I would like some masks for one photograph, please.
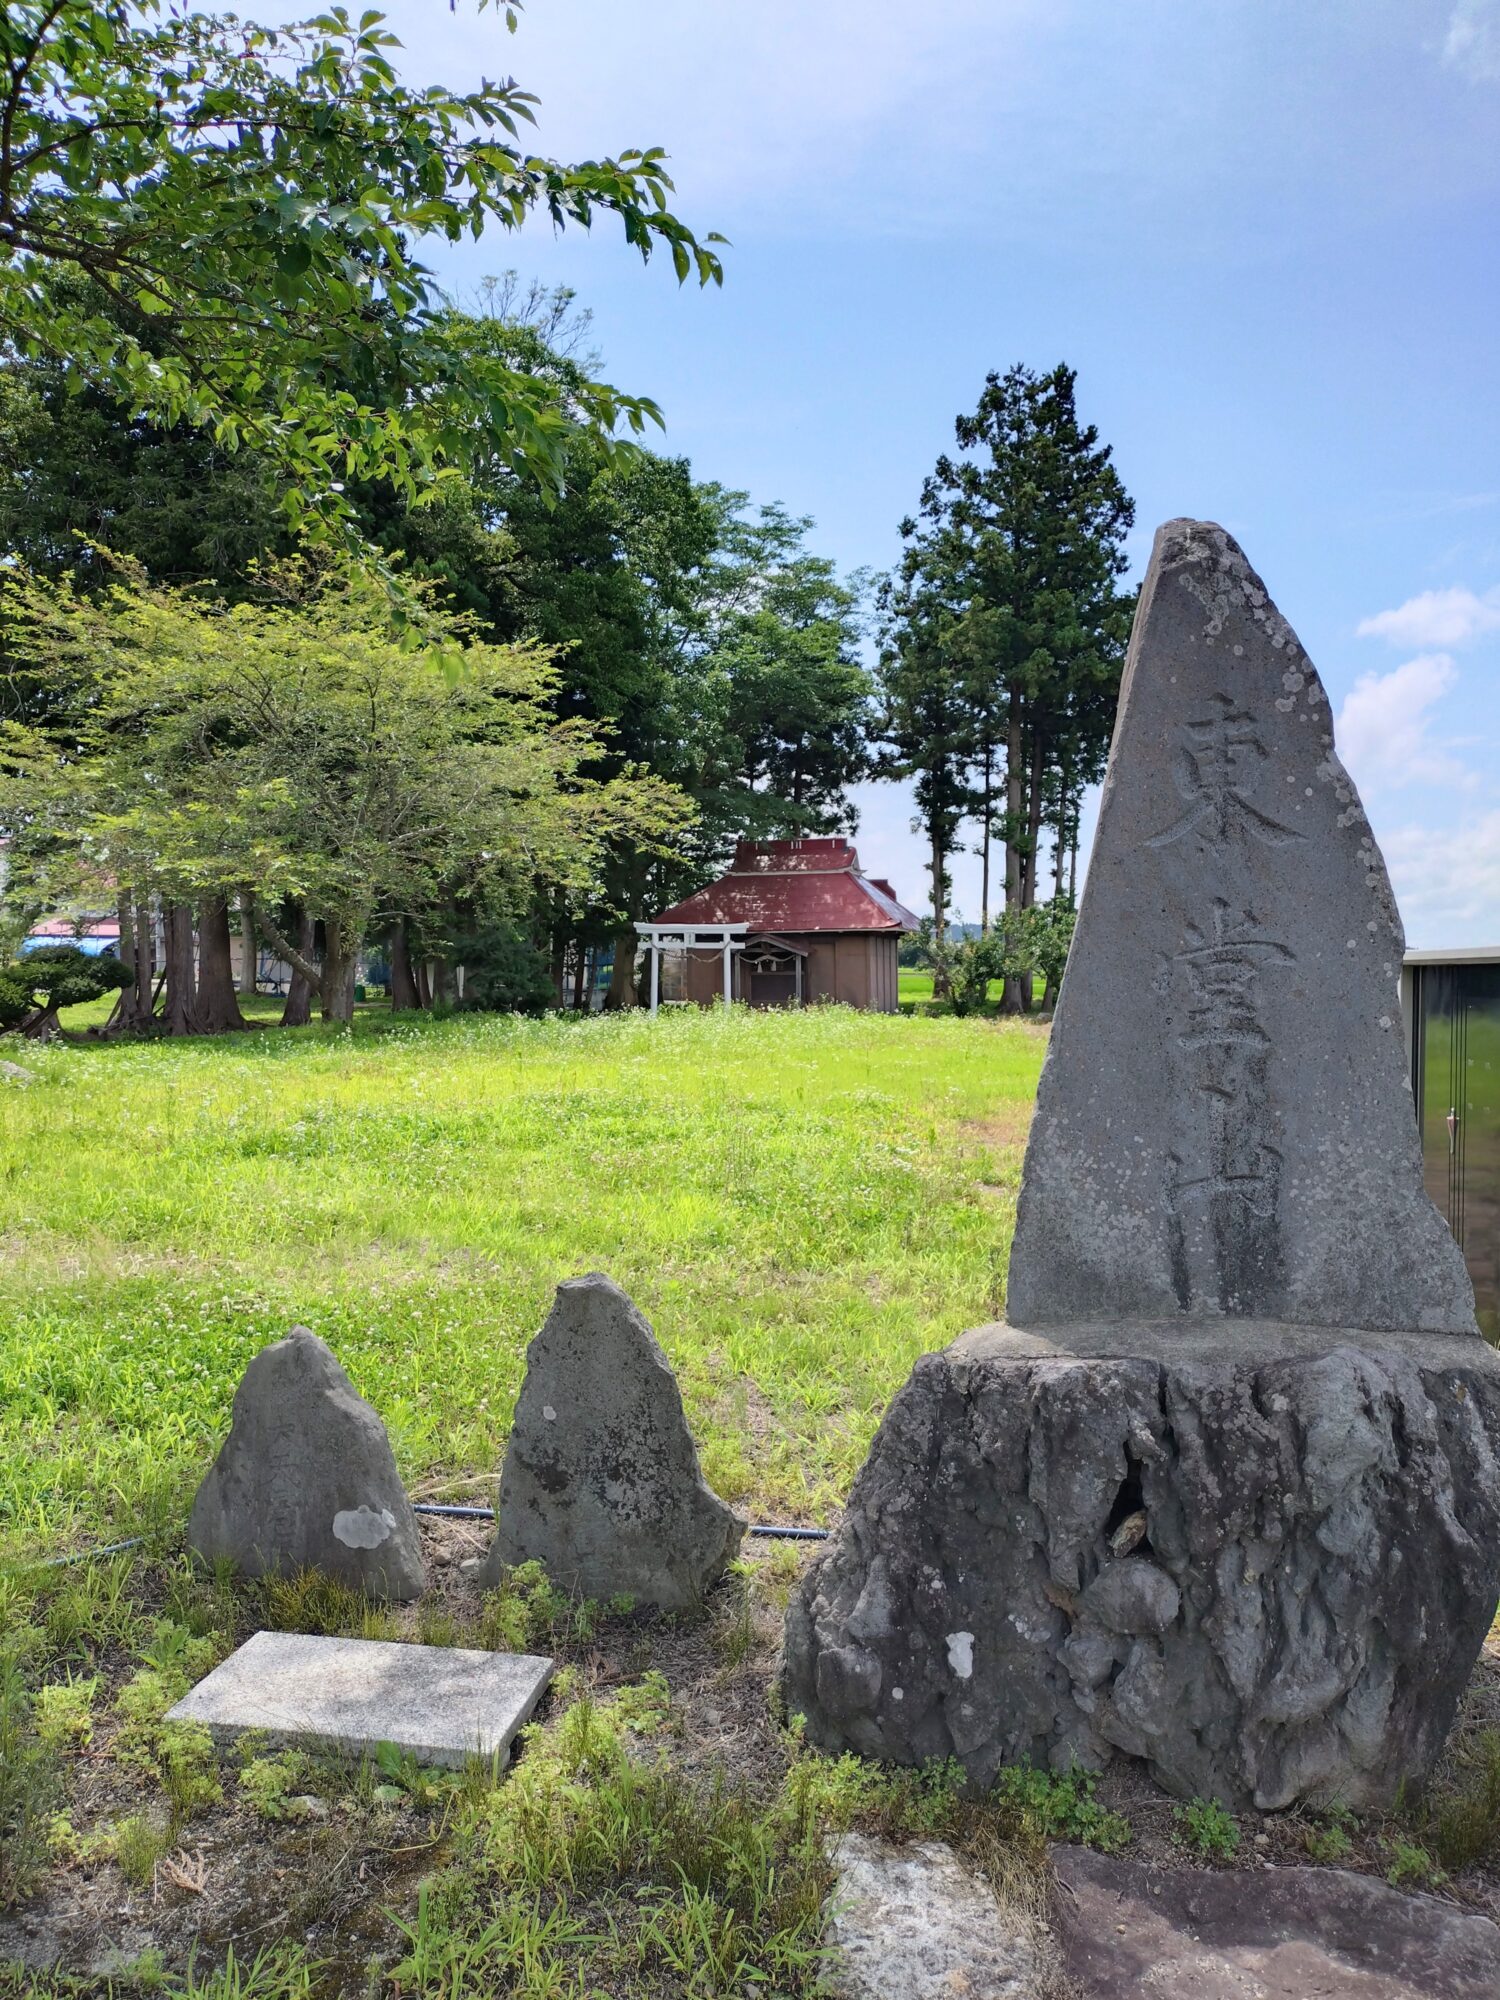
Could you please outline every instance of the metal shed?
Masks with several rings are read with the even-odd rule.
[[[1402,1012],[1409,1040],[1410,1071],[1422,1144],[1425,1183],[1464,1253],[1474,1287],[1479,1323],[1487,1338],[1500,1345],[1500,946],[1487,948],[1408,952],[1402,970]]]

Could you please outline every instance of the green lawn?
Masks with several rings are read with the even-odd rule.
[[[534,1021],[476,1017],[396,1025],[374,1008],[348,1033],[266,1030],[210,1042],[3,1048],[37,1074],[31,1087],[0,1086],[0,1554],[95,1540],[180,1514],[225,1425],[234,1383],[256,1348],[299,1321],[323,1333],[388,1422],[407,1483],[430,1490],[494,1471],[531,1336],[561,1278],[596,1267],[619,1279],[648,1313],[677,1368],[711,1479],[760,1517],[818,1518],[848,1488],[884,1404],[919,1352],[1000,1311],[1015,1185],[1044,1040],[1033,1026],[820,1011]]]

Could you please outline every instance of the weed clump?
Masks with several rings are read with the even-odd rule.
[[[1500,1730],[1485,1729],[1474,1740],[1455,1751],[1448,1785],[1426,1798],[1418,1826],[1440,1867],[1451,1872],[1500,1856]]]
[[[290,1576],[267,1576],[262,1583],[263,1617],[268,1628],[277,1631],[372,1640],[389,1640],[397,1637],[397,1622],[388,1607],[337,1579],[315,1570],[304,1569]]]
[[[1174,1810],[1175,1836],[1178,1843],[1206,1861],[1228,1862],[1237,1854],[1241,1841],[1240,1830],[1232,1815],[1216,1800],[1195,1798],[1187,1805]]]
[[[534,1560],[502,1570],[498,1584],[484,1595],[479,1623],[477,1644],[490,1650],[535,1651],[557,1641],[587,1642],[597,1629],[602,1608],[591,1600],[574,1599],[554,1585],[541,1563]],[[630,1602],[623,1598],[611,1601],[611,1611]]]
[[[158,1866],[171,1850],[173,1842],[170,1826],[159,1816],[143,1811],[128,1816],[117,1823],[110,1831],[103,1844],[104,1850],[115,1862],[128,1882],[138,1888],[149,1887],[154,1880]]]
[[[270,1822],[290,1820],[307,1817],[307,1808],[299,1802],[306,1795],[310,1763],[304,1752],[293,1749],[280,1754],[252,1757],[244,1762],[239,1774],[239,1789],[260,1819]]]
[[[1131,1838],[1130,1824],[1121,1814],[1104,1808],[1095,1797],[1096,1774],[1077,1765],[1062,1773],[1020,1764],[1003,1770],[996,1781],[995,1798],[1001,1809],[1017,1817],[1020,1832],[1042,1841],[1063,1840],[1114,1853],[1127,1846]]]
[[[696,1782],[671,1762],[661,1741],[672,1711],[666,1682],[654,1672],[605,1701],[581,1695],[554,1722],[525,1731],[524,1754],[503,1785],[472,1789],[455,1815],[455,1864],[427,1884],[406,1935],[407,1952],[391,1976],[422,1991],[480,1990],[508,1979],[519,1991],[612,1991],[637,1982],[652,1990],[710,1994],[768,1988],[810,1997],[818,1988],[823,1903],[832,1878],[821,1825],[809,1810],[813,1790],[805,1780],[765,1801],[718,1775]]]
[[[17,1663],[0,1652],[0,1909],[24,1897],[49,1859],[48,1833],[62,1794],[61,1768],[56,1751],[38,1735],[30,1701]]]
[[[99,1675],[76,1678],[70,1674],[63,1682],[47,1684],[38,1690],[35,1700],[35,1724],[38,1737],[53,1750],[88,1747],[93,1735],[93,1702],[100,1686]]]
[[[1346,1808],[1334,1807],[1329,1809],[1322,1824],[1308,1827],[1304,1834],[1304,1845],[1310,1858],[1321,1863],[1336,1865],[1345,1862],[1352,1854],[1351,1817]]]
[[[1381,1843],[1388,1862],[1386,1881],[1396,1887],[1434,1888],[1442,1885],[1449,1877],[1425,1846],[1396,1837]]]

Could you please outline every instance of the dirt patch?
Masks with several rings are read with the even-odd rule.
[[[1032,1104],[1028,1101],[1004,1105],[984,1119],[965,1120],[960,1128],[967,1139],[998,1152],[1006,1152],[1024,1148],[1032,1116]]]

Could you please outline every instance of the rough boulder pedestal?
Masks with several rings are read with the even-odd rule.
[[[592,1274],[560,1284],[549,1318],[531,1345],[500,1479],[497,1535],[480,1580],[494,1584],[503,1567],[538,1560],[557,1583],[582,1596],[601,1601],[620,1595],[669,1610],[696,1605],[737,1552],[746,1524],[706,1485],[671,1367],[645,1319],[622,1290],[604,1275]]]
[[[1398,1013],[1402,933],[1381,857],[1334,748],[1328,700],[1310,663],[1232,538],[1212,524],[1177,521],[1159,531],[1131,642],[1093,858],[1027,1149],[1009,1277],[1010,1324],[979,1329],[919,1363],[883,1421],[836,1538],[794,1599],[786,1633],[786,1697],[818,1743],[906,1763],[956,1756],[979,1784],[1013,1760],[1101,1766],[1119,1752],[1142,1760],[1168,1789],[1273,1809],[1304,1799],[1380,1805],[1431,1768],[1491,1619],[1500,1582],[1500,1357],[1479,1338],[1462,1257],[1425,1191]]]
[[[189,1545],[208,1561],[227,1559],[249,1576],[314,1569],[373,1595],[406,1602],[420,1594],[425,1581],[415,1516],[402,1486],[385,1428],[377,1414],[358,1394],[329,1347],[307,1328],[297,1327],[252,1360],[234,1397],[230,1433],[194,1501],[189,1530]]]

